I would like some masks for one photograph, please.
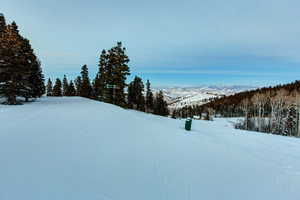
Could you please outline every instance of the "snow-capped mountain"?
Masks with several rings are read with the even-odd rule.
[[[212,98],[226,96],[234,94],[243,91],[255,89],[255,87],[251,86],[201,86],[197,87],[174,87],[156,88],[154,89],[155,91],[162,90],[164,94],[165,98],[169,105],[170,109],[179,108],[180,108],[191,105],[199,105],[207,102]]]

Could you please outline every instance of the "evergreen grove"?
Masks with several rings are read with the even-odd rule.
[[[117,45],[108,50],[103,50],[100,56],[98,65],[99,69],[93,81],[90,80],[87,65],[82,66],[80,75],[74,80],[69,81],[66,74],[61,81],[59,78],[55,80],[48,79],[46,87],[44,83],[44,76],[42,72],[41,65],[30,44],[29,40],[20,35],[18,28],[15,22],[7,25],[4,15],[0,13],[0,98],[4,98],[6,104],[12,105],[21,104],[22,100],[28,101],[30,99],[38,98],[45,94],[48,96],[79,96],[117,105],[126,108],[136,109],[144,112],[153,113],[158,115],[167,116],[169,112],[161,91],[156,96],[152,93],[149,80],[147,81],[146,92],[144,90],[144,85],[141,78],[137,77],[128,85],[126,83],[127,76],[130,75],[130,70],[128,65],[129,61],[126,50],[119,41]]]
[[[54,84],[50,78],[48,79],[46,87],[46,91],[47,96],[79,96],[117,105],[125,108],[138,110],[143,112],[152,113],[158,115],[164,116],[168,116],[169,114],[167,103],[164,99],[162,91],[160,91],[154,95],[151,89],[151,85],[149,80],[147,80],[146,85],[146,91],[144,88],[144,83],[140,77],[136,76],[133,81],[128,84],[125,83],[126,77],[124,78],[124,82],[120,82],[120,84],[115,84],[115,82],[111,82],[109,81],[115,78],[118,79],[118,77],[113,77],[106,75],[104,75],[108,77],[104,77],[100,72],[101,68],[92,82],[89,80],[88,69],[87,65],[83,65],[81,69],[81,75],[77,77],[74,81],[70,80],[70,82],[65,74],[62,81],[57,77]],[[116,76],[113,72],[111,76]]]

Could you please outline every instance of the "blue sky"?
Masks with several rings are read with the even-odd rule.
[[[296,0],[191,0],[182,1],[172,0],[154,0],[150,1],[136,0],[116,0],[112,1],[92,0],[87,1],[79,0],[2,0],[0,10],[6,17],[9,22],[15,20],[19,26],[22,34],[29,38],[35,50],[42,62],[45,75],[52,77],[67,75],[73,77],[79,73],[80,67],[84,64],[88,64],[92,77],[97,70],[98,57],[102,49],[107,49],[115,45],[117,41],[122,41],[131,60],[130,64],[132,76],[138,75],[145,79],[150,79],[155,86],[176,86],[180,85],[193,86],[206,84],[237,85],[271,85],[293,81],[300,78],[300,1]]]

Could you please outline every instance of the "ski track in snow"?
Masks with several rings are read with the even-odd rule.
[[[184,131],[184,120],[176,120],[124,109],[112,105],[77,97],[52,98],[41,98],[35,102],[19,106],[10,106],[0,105],[0,200],[17,200],[21,199],[40,200],[83,200],[87,199],[108,200],[182,200],[217,199],[240,200],[268,199],[277,200],[300,200],[300,139],[232,129],[232,123],[236,119],[215,119],[215,121],[193,121],[191,132]]]

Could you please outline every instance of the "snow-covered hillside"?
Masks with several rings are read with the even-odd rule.
[[[125,110],[115,106],[77,97],[72,98],[43,98],[34,103],[27,104],[22,106],[0,106],[0,200],[9,200],[145,200],[242,200],[266,199],[279,200],[300,200],[300,139],[286,137],[242,131],[233,129],[230,120],[218,119],[212,122],[206,121],[193,121],[192,131],[187,132],[183,129],[184,121],[160,117],[129,110]]]
[[[197,87],[179,87],[159,88],[155,88],[155,91],[159,90],[163,90],[165,98],[168,103],[171,110],[174,109],[192,105],[200,105],[205,103],[208,102],[208,99],[218,97],[226,96],[234,94],[243,91],[248,90],[255,89],[255,87],[249,86],[201,86]]]

